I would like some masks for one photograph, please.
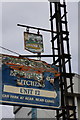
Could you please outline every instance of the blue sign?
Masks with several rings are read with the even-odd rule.
[[[55,109],[60,107],[60,96],[59,85],[59,81],[57,77],[55,79],[54,75],[56,74],[46,71],[45,71],[37,75],[39,78],[41,75],[41,78],[37,80],[36,80],[34,76],[33,77],[32,79],[31,77],[31,73],[30,75],[30,79],[28,75],[28,77],[24,77],[22,74],[22,76],[18,74],[19,72],[19,70],[17,74],[15,74],[15,72],[17,68],[15,69],[13,69],[12,65],[9,61],[9,65],[7,59],[5,63],[5,59],[3,59],[2,64],[2,100],[1,98],[0,102],[4,104],[24,106],[32,107],[43,108]],[[57,69],[56,66],[55,69]],[[42,81],[41,79],[42,77]],[[21,74],[21,71],[20,72]],[[26,71],[25,72],[26,74]]]

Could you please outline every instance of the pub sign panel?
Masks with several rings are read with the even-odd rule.
[[[24,32],[24,43],[25,49],[33,53],[40,53],[44,52],[43,45],[43,39],[42,35],[40,35],[32,33]]]
[[[52,109],[59,108],[60,106],[60,101],[59,86],[59,82],[58,78],[60,75],[61,74],[57,71],[57,67],[49,64],[43,61],[36,60],[25,58],[18,57],[14,56],[6,55],[0,55],[0,59],[2,62],[2,68],[0,69],[0,73],[2,70],[2,99],[0,99],[0,102],[3,104],[27,106],[34,107],[43,108],[47,108]]]

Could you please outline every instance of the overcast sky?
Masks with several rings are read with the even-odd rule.
[[[2,46],[9,49],[14,51],[20,54],[31,54],[31,53],[24,50],[24,46],[23,33],[25,30],[25,28],[17,27],[17,23],[19,23],[33,26],[50,29],[50,25],[49,18],[50,17],[49,12],[49,3],[47,2],[20,2],[3,2],[2,5],[2,33],[0,28],[0,40],[1,38],[1,32],[2,34]],[[68,19],[68,26],[70,33],[70,47],[72,58],[72,70],[74,73],[78,73],[78,3],[73,2],[69,2],[67,3]],[[44,46],[44,50],[45,50],[44,54],[51,54],[51,50],[50,35],[49,33],[41,32],[41,33],[43,36]],[[6,107],[6,105],[3,109],[4,118],[5,117],[12,117],[12,107]],[[46,59],[43,58],[45,61],[50,63],[53,61],[50,58]],[[13,53],[7,52],[9,51],[2,50],[3,53],[7,54],[11,54]],[[1,2],[0,4],[0,9],[1,7]],[[38,32],[36,31],[35,31],[36,33]],[[12,54],[14,55],[16,55],[16,54]],[[0,11],[1,13],[1,9]],[[1,19],[0,21],[1,23]],[[0,42],[1,44],[1,40]],[[8,113],[7,111],[8,109]],[[5,113],[7,114],[4,114]]]

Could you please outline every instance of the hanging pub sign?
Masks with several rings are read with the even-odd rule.
[[[57,67],[47,63],[43,61],[36,60],[25,58],[18,57],[14,56],[6,55],[1,55],[0,53],[0,61],[2,61],[2,64],[0,70],[0,75],[2,71],[2,97],[0,98],[0,102],[3,104],[27,106],[31,107],[44,108],[52,109],[59,108],[60,106],[60,102],[59,85],[59,81],[58,76],[59,78],[60,74],[57,69]]]
[[[42,35],[40,35],[32,33],[24,32],[24,43],[25,49],[31,52],[36,53],[40,53],[44,52],[43,47],[43,39]]]

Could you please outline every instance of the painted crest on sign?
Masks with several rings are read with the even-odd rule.
[[[37,34],[24,32],[24,43],[25,49],[31,52],[36,53],[40,53],[44,52],[43,45],[43,39],[42,35],[39,35]]]

